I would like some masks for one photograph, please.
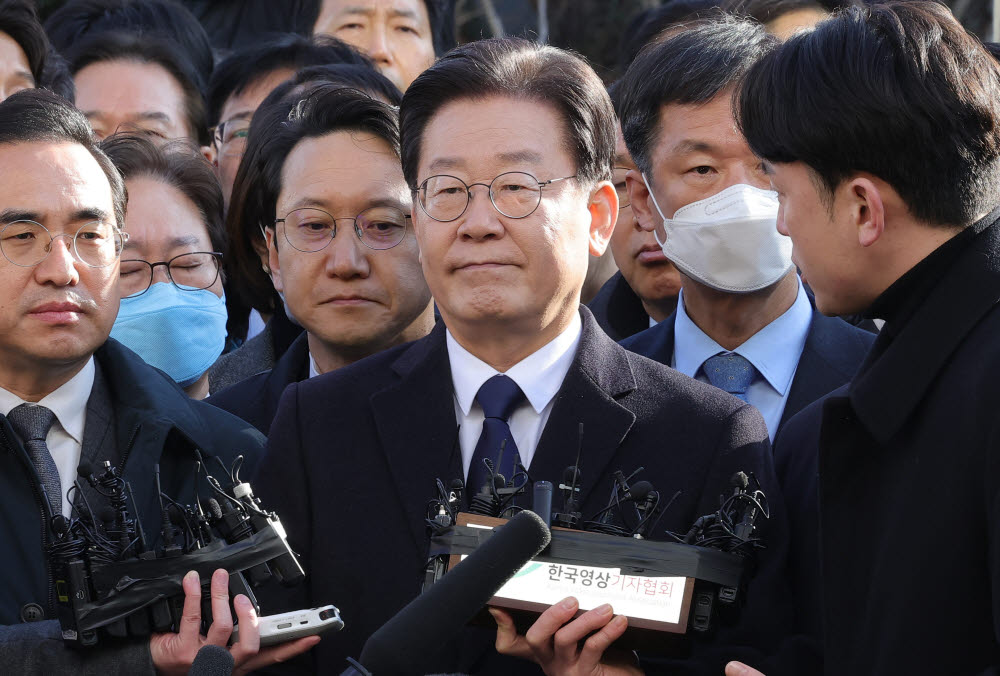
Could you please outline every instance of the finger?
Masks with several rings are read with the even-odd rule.
[[[736,662],[734,661],[727,664],[725,668],[725,676],[764,676],[763,673],[740,662]]]
[[[233,622],[229,605],[228,582],[228,572],[223,569],[217,569],[212,576],[211,585],[211,605],[213,617],[206,638],[207,642],[224,647],[226,646],[232,632]]]
[[[236,610],[237,620],[239,627],[239,641],[229,650],[237,667],[244,662],[257,654],[260,648],[259,625],[259,620],[252,604],[246,595],[240,594],[234,599],[233,604]]]
[[[234,676],[241,676],[246,673],[260,669],[267,666],[286,661],[310,649],[320,642],[320,636],[310,636],[294,641],[265,648],[245,662],[233,672]]]
[[[553,643],[556,657],[562,661],[573,663],[579,659],[579,642],[592,633],[606,626],[613,618],[613,609],[608,603],[587,612],[558,630],[555,635]]]
[[[518,634],[512,617],[504,611],[497,608],[487,608],[497,624],[496,648],[498,653],[524,659],[532,659],[533,654],[531,648],[527,643],[524,637]]]
[[[628,625],[626,616],[619,615],[609,621],[595,633],[586,640],[580,652],[580,661],[585,674],[602,662],[605,652],[625,631]]]
[[[531,647],[536,659],[543,662],[549,661],[553,654],[553,637],[562,626],[571,620],[578,608],[578,601],[573,597],[569,597],[550,607],[539,616],[525,634],[525,639]]]
[[[178,634],[181,641],[185,643],[198,640],[200,636],[201,622],[201,587],[200,578],[197,572],[192,570],[185,575],[182,581],[182,586],[185,595],[183,605],[182,614],[178,628]]]

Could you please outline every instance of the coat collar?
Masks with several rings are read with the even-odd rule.
[[[947,273],[938,283],[885,351],[872,350],[849,389],[851,404],[858,418],[880,444],[885,444],[901,429],[955,351],[973,328],[1000,301],[1000,226],[995,221],[974,238]]]
[[[422,556],[427,544],[425,516],[427,502],[434,494],[435,480],[463,476],[453,399],[453,390],[443,324],[439,323],[428,336],[412,344],[391,364],[398,381],[372,395],[370,400],[376,429],[397,494],[409,519],[414,543]],[[604,334],[588,309],[580,307],[583,326],[577,353],[560,390],[530,468],[532,479],[559,480],[565,467],[574,463],[578,424],[584,422],[581,499],[585,500],[635,420],[635,415],[615,401],[636,387],[627,352]]]

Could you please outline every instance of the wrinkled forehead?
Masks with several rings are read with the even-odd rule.
[[[60,228],[91,220],[100,220],[114,223],[114,208],[111,185],[100,166],[88,149],[75,143],[32,142],[28,143],[0,144],[0,165],[8,169],[0,186],[0,216],[7,222],[14,220],[34,220],[49,228]]]

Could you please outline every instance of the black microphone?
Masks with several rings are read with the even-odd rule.
[[[548,528],[536,514],[526,510],[520,512],[504,525],[497,528],[491,537],[447,573],[427,591],[412,601],[371,636],[365,644],[359,660],[364,669],[350,668],[342,676],[370,673],[385,676],[431,672],[439,652],[483,607],[498,590],[530,560],[548,546],[551,536]]]
[[[552,513],[551,515],[553,486],[551,482],[547,481],[536,481],[533,486],[533,496],[532,509],[547,525],[551,525]]]
[[[235,665],[234,659],[228,650],[213,644],[208,644],[199,649],[189,671],[187,676],[231,676]]]

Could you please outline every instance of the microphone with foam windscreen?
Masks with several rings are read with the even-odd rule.
[[[228,650],[217,645],[209,644],[199,649],[187,676],[231,676],[235,665],[234,659]]]
[[[380,676],[431,672],[440,650],[481,610],[503,585],[529,561],[547,547],[551,537],[548,527],[535,513],[526,510],[520,512],[502,526],[495,529],[492,536],[420,596],[412,601],[371,636],[365,644],[358,664],[344,672],[342,676],[373,674]]]

